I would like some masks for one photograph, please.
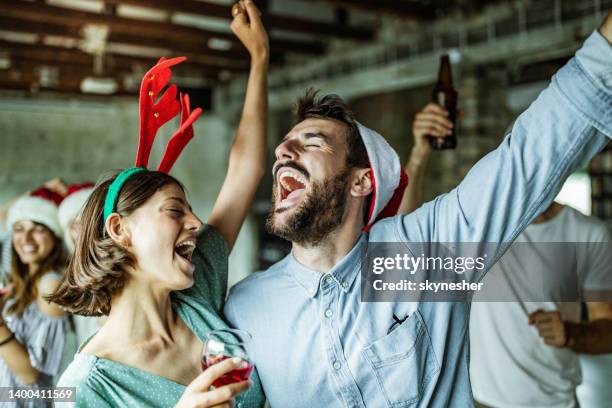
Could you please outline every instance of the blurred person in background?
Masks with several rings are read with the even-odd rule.
[[[66,252],[63,246],[61,229],[57,215],[62,196],[44,187],[14,201],[7,212],[7,229],[11,230],[11,266],[0,301],[0,386],[13,388],[23,386],[38,388],[53,386],[53,377],[59,374],[65,339],[64,331],[66,320],[65,313],[57,306],[43,299],[55,290],[59,283],[66,265]],[[41,403],[26,402],[21,406],[45,406]]]
[[[493,267],[483,279],[484,285],[490,284],[505,294],[513,294],[517,299],[502,302],[486,301],[477,294],[472,304],[470,318],[470,374],[473,393],[478,405],[484,407],[577,407],[576,389],[582,380],[578,353],[599,354],[612,352],[612,302],[587,302],[589,321],[580,322],[581,306],[578,302],[554,302],[555,294],[559,293],[568,282],[563,276],[571,276],[579,264],[579,275],[585,291],[604,289],[612,290],[612,253],[609,249],[610,234],[605,223],[597,218],[586,216],[572,208],[554,202],[514,241],[529,243],[534,248],[525,266],[526,250],[509,250]],[[399,211],[406,214],[415,211],[422,203],[424,177],[432,150],[426,136],[448,137],[452,125],[445,110],[432,102],[416,115],[412,127],[414,144],[405,168],[411,179]],[[551,242],[588,243],[583,256],[577,264],[573,251],[567,251],[564,257],[553,257],[537,244]],[[535,270],[544,271],[544,285],[537,297],[552,301],[526,302],[527,295],[511,283],[530,282]]]
[[[64,191],[64,198],[60,204],[58,216],[60,224],[64,233],[64,242],[71,256],[74,252],[75,244],[81,228],[80,215],[86,201],[93,191],[94,185],[93,183],[86,182],[67,185],[60,180],[62,190]],[[84,342],[100,328],[99,318],[74,315],[72,317],[74,322],[76,334],[76,342],[77,346]],[[72,356],[70,356],[70,361],[72,360]]]

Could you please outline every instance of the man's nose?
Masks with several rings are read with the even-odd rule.
[[[299,150],[298,146],[298,142],[290,140],[287,140],[278,145],[275,151],[275,155],[278,160],[297,160],[299,155],[298,150]]]
[[[26,230],[25,230],[23,235],[26,242],[30,242],[34,240],[33,238],[34,230],[32,229],[28,229]]]

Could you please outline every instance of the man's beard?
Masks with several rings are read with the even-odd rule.
[[[347,169],[325,181],[312,182],[311,192],[305,197],[293,215],[289,217],[283,225],[275,225],[276,212],[290,211],[294,209],[290,208],[277,210],[276,205],[277,201],[278,189],[276,181],[273,186],[272,209],[266,220],[266,229],[270,233],[292,242],[305,246],[315,246],[321,243],[328,235],[342,224],[347,199],[346,195],[348,186],[347,181],[351,171]]]

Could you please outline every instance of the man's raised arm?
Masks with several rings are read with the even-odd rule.
[[[408,241],[455,242],[481,242],[510,243],[553,200],[567,177],[575,170],[586,164],[610,139],[612,132],[612,12],[607,17],[600,30],[593,33],[570,61],[554,75],[550,84],[518,119],[500,146],[477,163],[457,188],[425,205],[413,213],[402,217],[399,234]],[[493,262],[503,251],[501,247],[496,257],[488,259]]]

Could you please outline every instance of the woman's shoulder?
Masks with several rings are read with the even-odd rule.
[[[201,253],[202,256],[212,258],[216,260],[220,260],[223,262],[227,262],[227,258],[229,254],[229,249],[226,240],[220,233],[215,226],[206,223],[203,228],[198,232],[197,243],[197,248]]]
[[[64,316],[65,312],[56,305],[47,301],[46,297],[55,291],[62,277],[60,273],[53,271],[49,271],[39,278],[37,285],[38,289],[38,294],[36,300],[37,306],[42,314],[49,317],[60,318]]]
[[[59,272],[51,270],[46,272],[39,278],[38,282],[39,286],[49,281],[57,280],[58,281],[62,279],[63,278],[63,274]]]
[[[97,371],[95,369],[98,359],[94,356],[76,353],[73,360],[64,372],[58,382],[57,387],[71,387],[75,393],[74,403],[56,403],[54,407],[105,407],[110,406],[103,396],[105,394],[104,390],[99,387],[100,382],[95,379]]]
[[[73,361],[68,366],[62,375],[58,383],[58,387],[74,387],[78,388],[82,386],[88,386],[88,380],[93,375],[95,366],[97,359],[95,356],[78,353],[74,355]]]
[[[57,286],[62,279],[63,275],[55,271],[48,271],[39,278],[37,282],[37,287],[39,294],[46,294],[54,291]]]

